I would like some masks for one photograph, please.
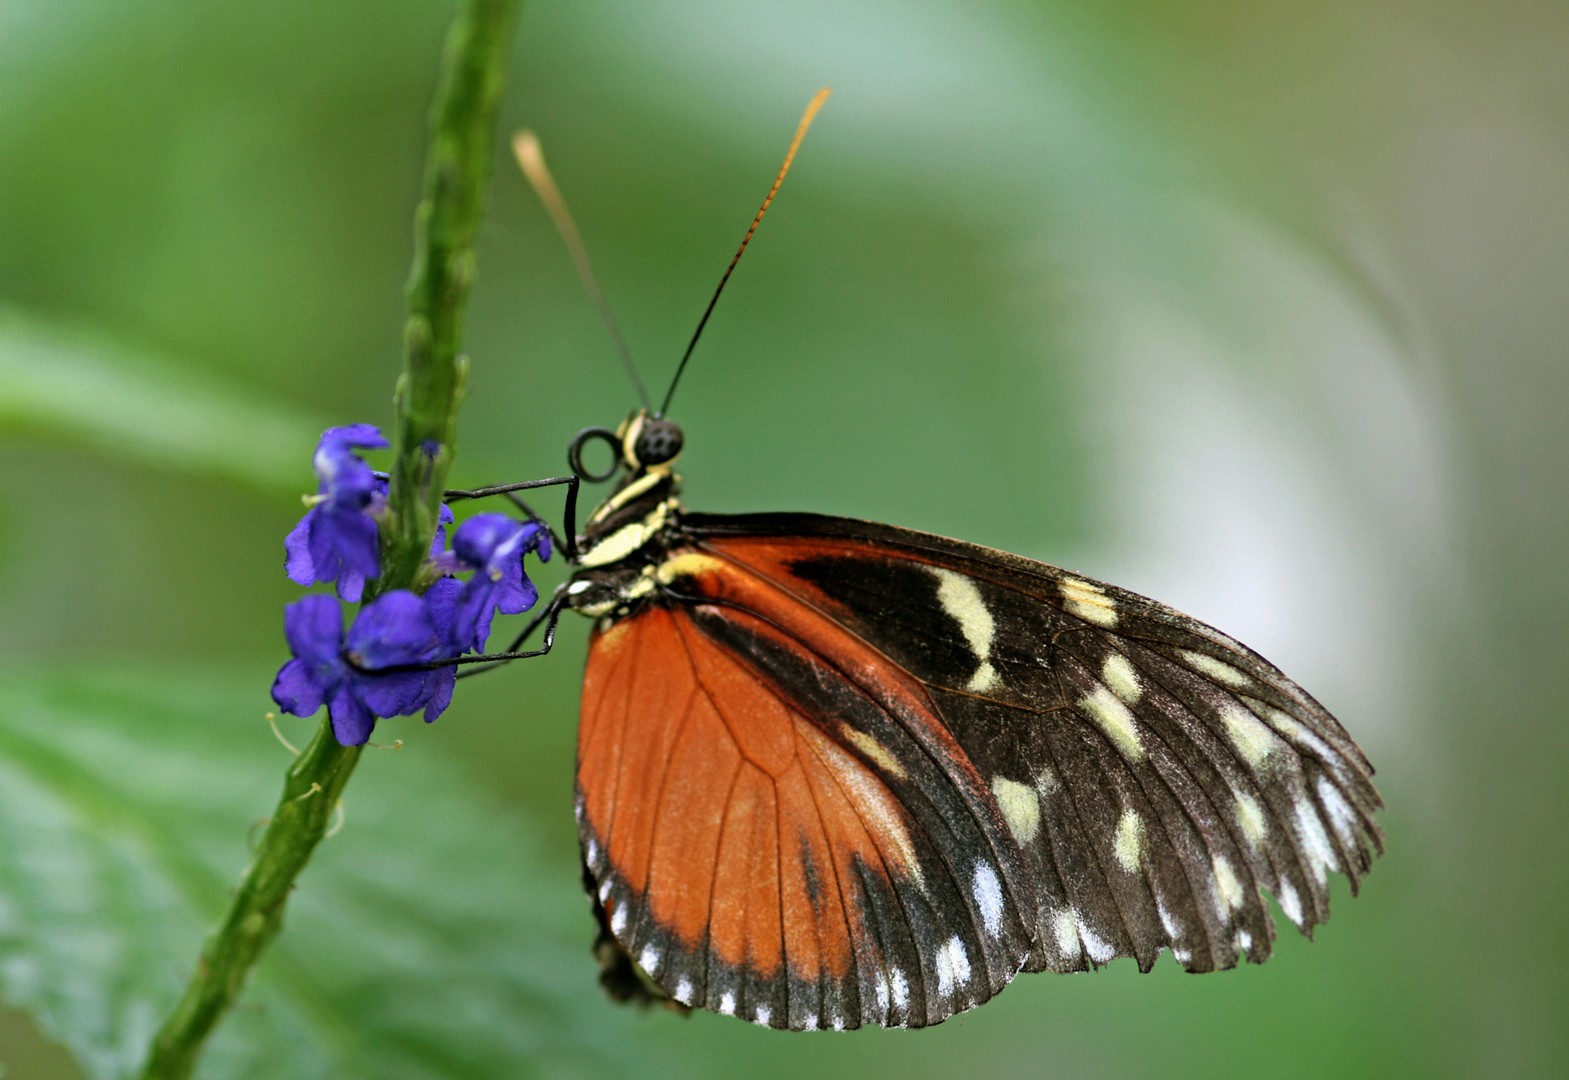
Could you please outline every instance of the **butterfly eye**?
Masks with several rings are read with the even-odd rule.
[[[679,426],[673,422],[662,419],[647,419],[642,425],[637,434],[633,448],[633,453],[638,463],[644,466],[665,464],[677,457],[683,448],[684,436]]]

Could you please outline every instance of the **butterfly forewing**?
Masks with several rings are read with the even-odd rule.
[[[618,940],[676,999],[777,1027],[930,1025],[993,995],[1020,969],[1080,970],[1127,954],[1147,970],[1165,947],[1189,970],[1208,971],[1267,956],[1273,931],[1264,891],[1305,931],[1328,916],[1327,874],[1344,871],[1355,886],[1382,840],[1371,815],[1380,806],[1365,759],[1328,712],[1261,658],[1213,629],[1150,600],[1028,559],[889,526],[809,515],[683,516],[644,605],[595,634],[585,690],[578,777],[584,848]]]

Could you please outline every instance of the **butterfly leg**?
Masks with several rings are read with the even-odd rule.
[[[458,673],[461,678],[487,671],[510,661],[547,655],[553,647],[556,627],[565,601],[564,589],[558,589],[545,609],[527,624],[505,651],[497,653],[455,657],[421,663],[403,664],[372,668],[357,663],[351,653],[344,652],[344,660],[357,671],[366,674],[388,674],[415,671],[428,671],[453,666],[482,665]],[[520,651],[522,646],[543,625],[544,633],[540,647],[532,650]]]
[[[569,561],[576,558],[576,505],[580,480],[574,475],[484,487],[475,489],[450,489],[443,492],[443,499],[449,503],[498,496],[504,496],[521,510],[531,520],[543,525],[549,532],[555,546],[565,554]],[[564,501],[565,536],[560,535],[515,492],[561,485],[566,485],[567,491]]]

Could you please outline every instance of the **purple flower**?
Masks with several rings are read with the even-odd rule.
[[[285,634],[294,657],[279,670],[271,696],[284,712],[309,717],[326,704],[336,739],[345,747],[366,743],[378,717],[411,714],[424,707],[426,722],[434,720],[450,702],[456,670],[452,668],[376,673],[378,669],[426,662],[439,656],[442,647],[429,609],[421,598],[408,591],[392,591],[362,607],[345,640],[339,603],[329,596],[307,596],[285,608]]]
[[[459,526],[452,538],[452,557],[459,566],[475,570],[473,577],[453,595],[450,621],[444,624],[444,640],[457,651],[483,651],[494,613],[515,614],[529,610],[538,599],[538,591],[523,571],[523,556],[537,550],[542,560],[548,560],[550,553],[549,533],[537,522],[519,522],[501,514],[479,514]]]
[[[334,580],[340,597],[353,603],[361,597],[365,580],[379,575],[378,530],[372,513],[384,503],[386,481],[376,475],[352,450],[386,448],[389,444],[376,427],[364,423],[328,429],[322,435],[312,461],[319,483],[316,504],[286,537],[286,572],[291,580],[302,585]]]

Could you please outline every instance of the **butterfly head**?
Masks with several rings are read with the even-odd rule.
[[[649,414],[648,410],[642,409],[631,414],[617,432],[620,439],[622,463],[634,473],[662,466],[667,467],[679,456],[684,444],[682,429],[673,421]]]

